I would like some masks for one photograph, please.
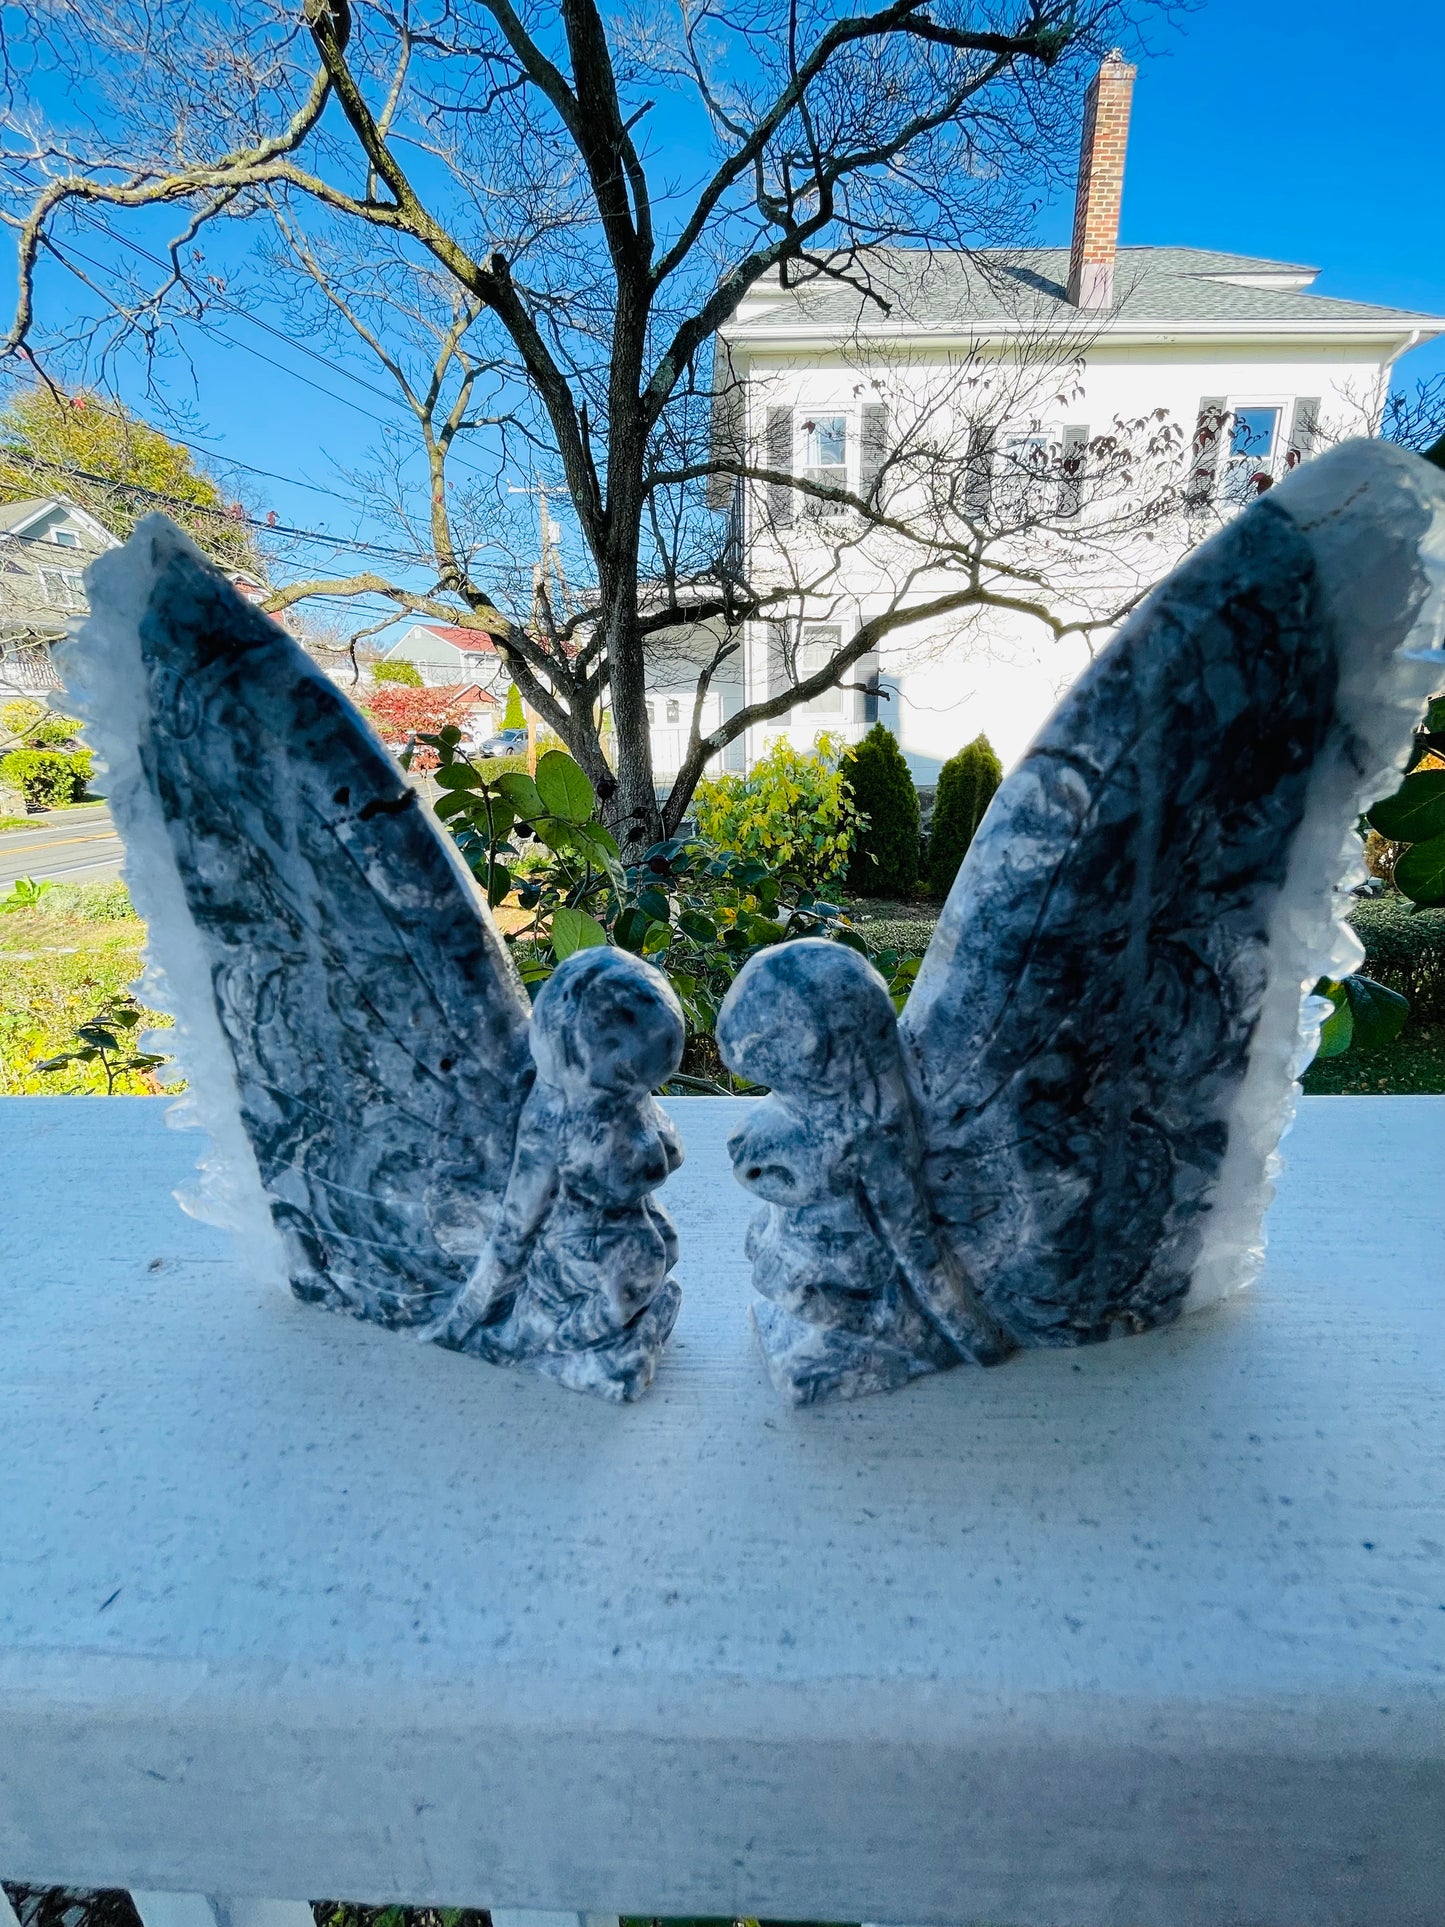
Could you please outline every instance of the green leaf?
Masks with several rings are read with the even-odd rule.
[[[461,814],[478,808],[477,799],[463,788],[448,791],[436,799],[433,806],[435,814],[444,821]]]
[[[844,927],[830,933],[833,942],[853,949],[866,957],[870,954],[866,939],[857,931],[850,927]]]
[[[641,910],[635,906],[628,906],[618,916],[613,927],[613,940],[619,947],[635,952],[640,951],[647,931],[651,924],[651,919]]]
[[[750,942],[761,945],[766,945],[782,941],[787,935],[786,927],[780,922],[763,916],[755,915],[748,919],[747,933]]]
[[[580,949],[605,945],[607,941],[607,932],[597,920],[586,913],[562,905],[553,913],[551,922],[552,944],[556,957],[561,961]]]
[[[1354,1023],[1348,996],[1342,984],[1330,979],[1321,979],[1314,988],[1314,994],[1327,998],[1334,1007],[1332,1013],[1324,1022],[1316,1055],[1317,1061],[1335,1057],[1344,1053],[1349,1049],[1353,1037]]]
[[[637,900],[638,906],[647,916],[656,922],[663,924],[670,924],[671,908],[667,894],[655,887],[649,887],[639,892]]]
[[[592,786],[585,774],[572,758],[562,751],[550,750],[538,759],[535,785],[547,810],[553,815],[576,824],[585,823],[595,813],[596,801]]]
[[[1402,854],[1395,866],[1394,879],[1397,888],[1417,905],[1436,908],[1445,904],[1445,834],[1414,844]]]
[[[516,820],[516,813],[512,803],[499,794],[494,794],[478,812],[479,821],[485,823],[489,809],[490,815],[491,834],[499,844],[507,836]]]
[[[1401,1033],[1409,1013],[1409,1001],[1399,993],[1368,978],[1353,975],[1343,981],[1353,1023],[1353,1043],[1358,1049],[1373,1050],[1391,1042]]]
[[[508,869],[503,863],[493,862],[490,866],[487,884],[487,896],[489,905],[495,909],[505,898],[511,889],[512,879]]]
[[[467,762],[454,762],[441,765],[435,779],[442,788],[450,790],[476,790],[480,785],[482,780],[478,772]]]
[[[498,778],[497,787],[512,805],[518,818],[530,821],[548,815],[548,807],[543,801],[536,783],[530,775],[514,771],[504,773]]]
[[[655,922],[649,926],[643,941],[642,953],[645,957],[657,955],[668,948],[672,939],[672,932],[669,925]]]
[[[1367,820],[1376,831],[1393,841],[1419,843],[1445,835],[1445,769],[1431,768],[1407,776],[1395,794],[1376,803],[1368,813]]]
[[[717,927],[713,920],[701,912],[693,910],[684,910],[679,918],[679,928],[689,937],[700,944],[712,944],[716,942],[718,934]]]

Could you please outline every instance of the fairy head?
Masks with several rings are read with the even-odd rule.
[[[869,962],[851,947],[823,939],[804,939],[771,947],[754,956],[739,974],[722,1007],[717,1024],[718,1047],[728,1068],[751,1081],[785,1094],[843,1097],[857,1093],[897,1065],[900,1052],[895,1013],[886,984]]]
[[[541,1077],[576,1098],[591,1090],[646,1093],[656,1088],[679,1067],[686,1037],[682,1010],[671,987],[657,970],[629,952],[606,945],[579,950],[561,962],[536,997],[531,1020],[531,1051]]]

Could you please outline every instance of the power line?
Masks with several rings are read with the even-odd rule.
[[[285,345],[361,388],[391,406],[402,407],[395,394],[374,385],[339,363],[287,335],[218,291],[212,290],[206,298],[281,342]],[[114,242],[131,250],[165,272],[173,272],[173,264],[164,260],[127,235],[119,233],[87,207],[75,210],[84,222]]]
[[[336,536],[325,532],[307,530],[222,509],[214,509],[187,499],[149,489],[141,485],[94,473],[69,464],[57,463],[17,451],[0,449],[0,457],[104,487],[139,496],[162,505],[205,516],[227,524],[248,526],[262,532],[321,544],[332,549],[379,556],[412,564],[424,564],[430,559],[418,552]]]
[[[342,364],[296,340],[223,294],[213,291],[205,298],[331,372],[354,384],[415,422],[414,413],[393,393],[375,386]],[[208,327],[196,318],[190,323],[201,332],[258,357],[272,367],[385,428],[400,425],[380,418],[349,398],[337,394],[212,324]],[[85,223],[118,245],[126,247],[166,273],[172,271],[173,266],[127,235],[121,234],[85,207],[73,210]],[[450,450],[447,458],[462,469],[482,476],[487,472]],[[79,258],[104,271],[106,264],[66,243]]]
[[[340,395],[285,365],[252,344],[238,339],[212,324],[208,327],[193,318],[190,324],[200,331],[254,356],[273,368],[288,375],[338,404],[352,409],[382,428],[395,427],[398,423],[386,421],[348,397]],[[67,253],[103,272],[109,272],[109,266],[68,241],[64,245]],[[66,258],[59,245],[52,241],[50,245],[63,262]],[[123,245],[132,245],[119,236],[114,236]]]

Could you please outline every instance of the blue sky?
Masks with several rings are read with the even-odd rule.
[[[1169,23],[1152,25],[1136,86],[1122,225],[1124,243],[1201,245],[1319,265],[1317,291],[1445,314],[1445,255],[1438,142],[1441,60],[1439,0],[1378,0],[1365,16],[1355,0],[1206,0]],[[396,409],[237,316],[226,316],[223,328],[251,350],[199,338],[192,343],[200,393],[198,437],[236,460],[313,486],[250,477],[250,499],[288,523],[354,538],[396,539],[362,526],[336,478],[337,464],[356,467]],[[1405,384],[1445,371],[1445,342],[1415,351],[1400,368]],[[1066,242],[1073,209],[1064,195],[1040,214],[1040,240]],[[115,224],[154,246],[170,226],[123,224]],[[327,572],[346,559],[319,551],[305,559]],[[265,318],[285,332],[285,315],[270,310]],[[52,300],[65,294],[59,278],[49,284]]]

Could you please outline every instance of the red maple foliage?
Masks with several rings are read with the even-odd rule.
[[[465,728],[472,712],[480,706],[495,708],[495,700],[473,685],[444,685],[419,688],[398,684],[381,684],[368,689],[359,704],[386,745],[401,748],[413,735],[434,734],[449,723]],[[437,752],[421,745],[414,754],[411,768],[424,773],[437,768]]]

